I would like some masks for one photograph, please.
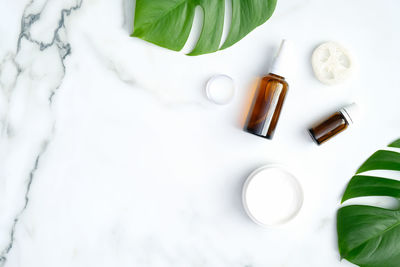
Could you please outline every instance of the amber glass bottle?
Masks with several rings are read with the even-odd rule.
[[[246,128],[247,131],[256,135],[270,139],[273,137],[283,105],[288,89],[288,84],[283,77],[282,77],[272,73],[262,78],[255,101],[247,121]]]
[[[358,113],[358,106],[354,103],[343,108],[337,112],[333,114],[326,119],[309,129],[309,132],[313,140],[319,145],[325,142],[335,136],[349,127],[349,125],[353,124],[354,120]]]
[[[285,45],[285,40],[283,40],[278,53],[273,63],[270,74],[262,78],[251,109],[250,110],[245,127],[245,131],[265,138],[272,139],[275,132],[276,128],[281,112],[288,89],[289,86],[284,77],[282,76],[283,68],[287,59],[287,45]]]

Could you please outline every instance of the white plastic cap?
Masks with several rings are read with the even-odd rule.
[[[360,117],[360,111],[359,107],[356,103],[352,103],[352,104],[346,106],[341,109],[340,112],[344,115],[346,119],[349,124],[352,124],[357,121]]]
[[[277,54],[276,55],[271,66],[270,73],[272,73],[280,76],[285,77],[287,76],[288,68],[289,65],[290,67],[290,61],[291,57],[290,52],[291,54],[291,44],[288,40],[283,39]]]

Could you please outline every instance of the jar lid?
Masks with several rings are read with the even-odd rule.
[[[234,81],[230,76],[223,74],[217,74],[219,75],[215,75],[208,80],[206,87],[206,94],[208,99],[214,103],[220,105],[225,105],[229,103],[230,103],[234,96],[235,92],[235,88]]]
[[[301,186],[295,176],[278,165],[267,165],[253,171],[247,179],[243,187],[242,196],[242,200],[244,208],[249,217],[256,223],[265,227],[286,223],[295,217],[301,209],[303,201],[303,194]]]

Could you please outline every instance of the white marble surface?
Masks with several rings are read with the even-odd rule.
[[[134,0],[23,0],[13,1],[1,0],[0,8],[0,266],[14,267],[75,266],[192,266],[240,267],[289,266],[320,267],[353,266],[338,256],[335,229],[335,216],[344,187],[356,169],[371,153],[400,136],[400,77],[398,70],[400,59],[400,2],[395,0],[374,1],[370,0],[280,0],[272,19],[229,50],[199,57],[190,57],[160,48],[129,36],[132,24]],[[303,186],[305,197],[303,209],[295,220],[279,228],[262,229],[247,218],[241,206],[240,191],[244,179],[255,168],[271,162],[286,163],[298,177]],[[275,138],[272,142],[244,133],[241,127],[256,77],[266,73],[274,49],[283,37],[295,41],[297,54],[289,80],[291,87]],[[310,61],[311,49],[326,40],[337,40],[352,52],[358,64],[358,70],[351,80],[341,86],[325,87],[312,76]],[[356,101],[364,107],[364,119],[358,126],[321,147],[314,146],[304,130],[316,120],[351,101]],[[218,107],[206,101],[203,90],[205,81],[215,73],[230,74],[236,81],[237,93],[231,106]]]

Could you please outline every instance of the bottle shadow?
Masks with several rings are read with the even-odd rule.
[[[254,78],[250,85],[247,87],[250,88],[244,98],[244,100],[242,106],[239,110],[240,110],[240,114],[236,123],[237,127],[241,129],[244,129],[248,121],[248,115],[252,108],[254,104],[255,100],[255,98],[259,90],[259,86],[261,79],[261,77],[258,77]]]
[[[264,63],[260,66],[260,71],[256,77],[252,80],[246,88],[250,88],[246,92],[243,97],[243,102],[242,107],[238,109],[240,113],[237,117],[238,118],[235,124],[238,129],[243,129],[247,123],[248,115],[252,108],[255,102],[255,98],[258,92],[260,82],[263,76],[268,74],[268,71],[273,60],[273,58],[277,50],[276,46],[269,46],[267,50],[266,56],[266,60],[263,60]]]

